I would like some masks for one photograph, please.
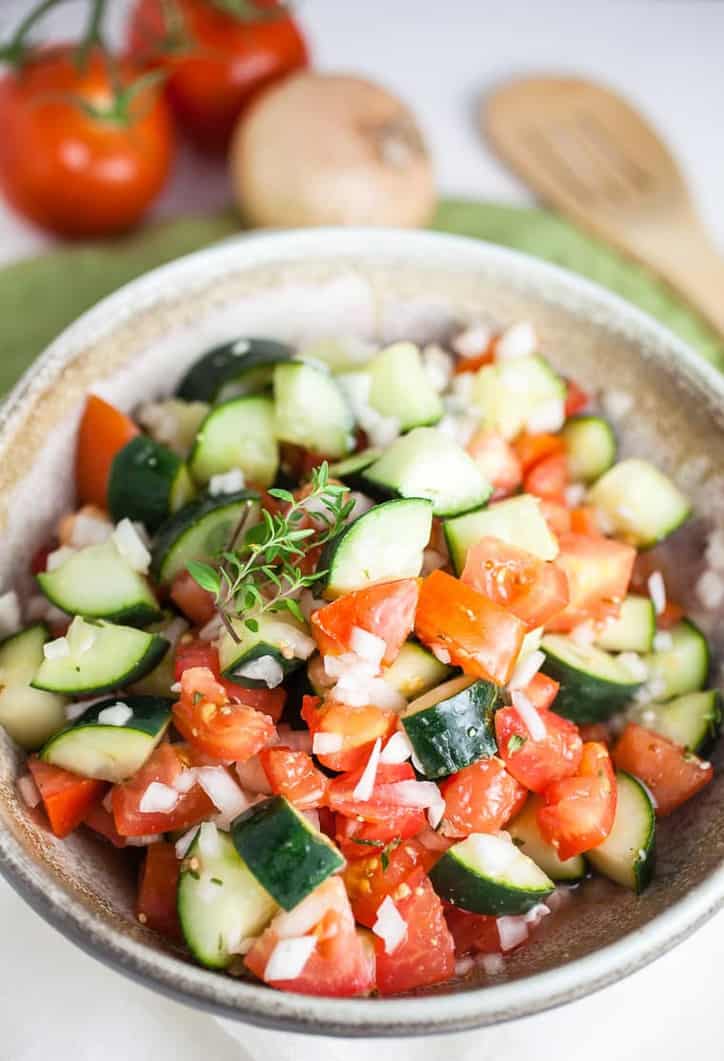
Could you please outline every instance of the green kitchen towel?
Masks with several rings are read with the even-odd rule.
[[[150,225],[121,240],[68,247],[0,269],[0,394],[6,392],[28,365],[65,326],[100,299],[145,271],[238,232],[241,223],[234,212],[228,211],[205,217],[188,217]],[[446,198],[440,204],[431,226],[435,230],[476,237],[529,253],[575,271],[615,291],[663,322],[705,357],[724,369],[724,345],[700,318],[648,271],[624,258],[614,250],[546,210]]]

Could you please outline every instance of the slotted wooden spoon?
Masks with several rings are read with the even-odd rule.
[[[542,199],[656,271],[686,298],[724,337],[724,263],[699,220],[679,168],[665,144],[635,110],[613,92],[585,80],[559,77],[538,77],[507,84],[483,102],[479,121],[498,152]]]

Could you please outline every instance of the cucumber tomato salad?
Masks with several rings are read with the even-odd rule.
[[[686,521],[691,506],[669,478],[644,459],[618,459],[615,432],[586,392],[541,357],[533,328],[521,322],[498,333],[473,324],[444,346],[399,342],[382,349],[331,341],[301,352],[272,339],[238,338],[199,356],[171,398],[145,403],[130,416],[91,393],[79,424],[75,462],[77,508],[60,519],[54,538],[31,561],[38,592],[21,604],[11,591],[1,599],[2,618],[16,628],[0,645],[0,723],[29,756],[19,791],[60,839],[82,828],[127,851],[130,867],[138,869],[137,918],[208,968],[256,978],[277,989],[330,996],[389,995],[503,969],[507,952],[534,943],[538,923],[594,873],[640,894],[653,876],[656,824],[712,780],[705,757],[720,724],[717,692],[707,689],[709,654],[706,639],[671,598],[646,552]]]

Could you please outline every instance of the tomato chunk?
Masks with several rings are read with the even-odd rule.
[[[522,481],[522,469],[520,461],[515,451],[509,443],[495,431],[483,430],[475,433],[468,443],[466,448],[485,477],[493,488],[493,501],[509,496],[520,486]]]
[[[181,681],[184,671],[196,667],[203,667],[208,669],[218,683],[225,690],[226,698],[234,703],[242,703],[266,714],[276,723],[282,717],[286,699],[286,691],[282,686],[272,689],[262,687],[256,688],[248,688],[220,677],[220,667],[217,649],[211,643],[191,638],[187,641],[181,640],[176,650],[174,665],[176,681]]]
[[[89,394],[77,435],[75,472],[78,495],[81,502],[90,502],[104,509],[107,504],[107,492],[111,466],[116,455],[132,438],[139,434],[139,428],[129,417],[94,394]]]
[[[379,737],[383,739],[390,735],[396,727],[396,715],[373,706],[354,707],[328,700],[323,703],[318,696],[304,696],[301,715],[313,735],[320,733],[337,735],[341,740],[341,747],[338,751],[314,753],[322,765],[333,771],[352,771],[365,764],[375,741]]]
[[[449,929],[454,939],[456,957],[464,957],[468,955],[502,953],[496,917],[488,915],[475,914],[445,903],[444,914]]]
[[[27,764],[42,800],[53,833],[60,838],[67,836],[82,822],[91,806],[99,800],[107,788],[106,782],[84,777],[47,763],[31,755],[28,759]]]
[[[327,797],[328,806],[337,813],[364,821],[391,826],[397,817],[403,819],[415,814],[419,822],[418,832],[427,825],[423,810],[394,802],[394,790],[390,791],[389,786],[401,781],[412,781],[415,777],[413,767],[408,763],[400,764],[379,764],[371,797],[365,800],[355,796],[354,791],[362,775],[364,767],[333,779],[329,786]]]
[[[545,804],[538,809],[537,820],[544,839],[554,847],[563,861],[593,848],[604,841],[610,832],[615,818],[617,791],[612,763],[606,745],[599,742],[587,742],[583,747],[580,764],[575,776],[553,783],[543,793]]]
[[[121,848],[126,846],[126,838],[118,833],[112,813],[107,810],[101,800],[91,807],[83,819],[83,824],[109,841],[114,847]]]
[[[559,538],[563,535],[570,532],[572,528],[572,520],[571,511],[562,503],[562,499],[556,500],[549,498],[540,498],[540,511],[543,517],[546,521],[552,533]]]
[[[180,861],[176,856],[174,844],[161,841],[148,846],[139,881],[139,887],[136,902],[136,916],[141,923],[169,938],[180,939],[182,935],[177,910],[177,887],[180,869]]]
[[[560,552],[554,563],[567,575],[570,602],[566,608],[547,623],[547,629],[556,632],[567,632],[588,619],[599,620],[618,615],[621,603],[626,595],[631,578],[636,552],[633,547],[609,539],[570,533],[559,536]]]
[[[537,740],[533,739],[525,722],[514,706],[499,708],[494,719],[499,753],[509,773],[526,788],[535,792],[541,792],[552,783],[575,774],[579,766],[582,753],[582,742],[575,724],[548,710],[537,712],[545,731],[545,737]]]
[[[594,509],[589,506],[582,506],[570,510],[570,525],[569,530],[576,534],[580,534],[590,537],[602,537]]]
[[[386,647],[382,662],[386,665],[393,663],[412,630],[419,592],[419,580],[410,578],[379,584],[346,594],[315,612],[311,618],[312,632],[321,653],[336,655],[352,651],[353,632],[356,627],[384,640]]]
[[[413,839],[396,844],[381,845],[377,850],[367,847],[365,857],[349,862],[344,871],[343,878],[356,920],[371,929],[375,922],[378,908],[387,895],[397,900],[407,894],[421,882],[438,856]]]
[[[213,595],[199,585],[186,569],[177,574],[172,583],[169,595],[178,608],[196,625],[203,626],[213,618],[216,609]]]
[[[489,599],[511,612],[530,627],[542,626],[565,608],[569,600],[566,575],[560,568],[524,550],[508,544],[500,539],[486,536],[480,539],[468,552],[461,580]]]
[[[114,786],[111,799],[113,816],[116,829],[121,836],[130,837],[153,835],[179,829],[186,829],[217,813],[216,808],[201,787],[197,783],[186,793],[180,794],[175,806],[168,812],[141,812],[140,805],[147,788],[154,781],[171,787],[186,766],[176,746],[163,741],[136,774],[124,783]]]
[[[371,849],[389,852],[391,845],[420,836],[427,828],[427,822],[420,809],[409,809],[405,812],[401,810],[385,821],[371,822],[348,817],[341,813],[336,815],[333,839],[346,859],[351,862],[368,856]]]
[[[616,767],[634,775],[646,784],[655,799],[657,815],[667,816],[707,785],[713,777],[713,770],[711,765],[673,742],[634,723],[629,723],[614,748],[613,759]]]
[[[527,790],[508,772],[499,758],[495,757],[481,760],[465,768],[443,781],[440,786],[446,804],[445,815],[441,827],[446,836],[464,837],[472,833],[487,833],[499,831],[521,808],[527,797]]]
[[[301,809],[309,809],[317,807],[324,802],[329,780],[315,766],[310,756],[305,752],[291,749],[281,746],[273,746],[263,749],[259,754],[259,760],[273,792],[282,795]]]
[[[565,497],[565,489],[569,479],[567,455],[559,452],[539,461],[525,474],[523,486],[525,492],[546,499],[563,502]]]
[[[527,628],[522,621],[466,584],[439,570],[427,577],[422,585],[416,619],[416,632],[419,638],[431,648],[447,654],[453,664],[461,667],[466,674],[502,684],[506,683],[510,677]]]
[[[375,954],[368,935],[356,930],[353,913],[341,877],[330,877],[291,911],[279,913],[256,941],[244,960],[246,965],[256,976],[278,989],[313,995],[345,997],[368,994],[375,984]],[[315,940],[315,946],[299,975],[292,979],[270,980],[267,975],[268,964],[276,946],[282,939],[312,936]]]
[[[552,456],[559,456],[565,453],[565,444],[561,436],[548,433],[534,434],[523,433],[514,441],[513,446],[525,476],[535,465]]]
[[[272,743],[276,735],[275,726],[269,716],[247,705],[227,702],[225,689],[207,668],[190,668],[183,672],[181,680],[182,689],[180,698],[173,708],[174,725],[192,747],[202,754],[223,763],[244,762]]]
[[[454,941],[446,922],[441,901],[433,889],[430,880],[426,877],[411,890],[411,894],[393,900],[407,927],[406,937],[391,954],[386,954],[384,942],[380,938],[375,939],[377,958],[377,986],[381,995],[390,995],[429,985],[442,983],[454,975]]]
[[[539,671],[521,691],[538,711],[542,711],[550,707],[554,702],[561,684]]]
[[[581,389],[575,381],[571,380],[567,380],[567,389],[565,403],[565,414],[567,418],[575,415],[586,409],[589,405],[590,399],[587,393]]]

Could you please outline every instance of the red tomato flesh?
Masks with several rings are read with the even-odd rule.
[[[566,575],[560,568],[526,551],[510,545],[496,537],[484,537],[468,550],[461,580],[484,596],[507,610],[532,628],[543,625],[565,608],[569,601]]]
[[[449,929],[454,939],[456,957],[464,957],[469,955],[502,953],[496,917],[488,915],[475,914],[445,903],[444,914]]]
[[[82,822],[92,805],[99,801],[107,787],[107,782],[83,777],[47,763],[31,755],[26,762],[40,795],[53,833],[60,838],[67,836]]]
[[[407,926],[407,936],[390,955],[386,954],[383,940],[375,938],[377,958],[377,986],[380,994],[384,996],[412,990],[419,987],[442,983],[454,976],[455,958],[454,941],[446,922],[441,901],[433,889],[430,880],[426,877],[406,895],[394,901],[399,913]]]
[[[551,707],[554,702],[561,684],[539,671],[521,691],[538,711],[542,711]]]
[[[529,791],[542,792],[552,783],[575,774],[579,766],[582,753],[582,742],[575,724],[548,710],[537,712],[547,734],[543,740],[533,740],[525,723],[514,706],[498,709],[495,718],[495,729],[499,753],[509,773]]]
[[[245,762],[275,740],[276,732],[274,724],[269,716],[246,705],[227,702],[226,690],[206,667],[185,669],[181,678],[181,697],[173,708],[174,725],[194,749],[204,755],[223,763]]]
[[[136,916],[141,923],[164,936],[173,939],[180,939],[182,935],[177,910],[177,887],[180,869],[180,861],[177,857],[173,844],[161,841],[148,847],[140,875],[138,892],[136,902]]]
[[[606,746],[598,742],[590,742],[583,745],[581,760],[576,775],[553,783],[543,793],[544,805],[538,810],[537,820],[543,838],[554,847],[562,861],[592,849],[604,841],[610,832],[615,818],[617,791],[613,767]]]
[[[121,836],[130,837],[153,835],[174,830],[187,829],[216,813],[216,807],[197,783],[186,793],[181,794],[173,809],[168,812],[141,812],[140,805],[147,788],[154,781],[171,786],[186,766],[176,747],[163,741],[136,774],[127,781],[115,786],[112,791],[112,810],[116,829]]]
[[[190,639],[186,641],[182,638],[177,646],[174,664],[175,679],[180,682],[184,671],[196,667],[203,667],[211,671],[214,678],[224,689],[227,699],[234,703],[242,703],[266,714],[276,723],[281,718],[286,700],[286,692],[282,685],[274,689],[262,688],[248,688],[220,677],[220,667],[217,649],[211,643],[198,639]]]
[[[566,488],[569,478],[567,456],[562,453],[549,456],[538,462],[525,474],[523,486],[526,493],[550,500],[564,502]]]
[[[201,587],[186,569],[177,574],[172,583],[169,595],[172,601],[191,622],[198,626],[203,626],[213,618],[216,609],[213,595]]]
[[[493,488],[493,501],[509,496],[520,486],[522,481],[522,469],[520,461],[512,446],[499,434],[490,430],[477,431],[468,443],[466,448],[485,477]]]
[[[111,466],[116,455],[132,438],[139,434],[139,429],[133,421],[119,410],[94,394],[89,394],[77,434],[75,468],[76,485],[79,499],[82,503],[92,503],[104,509],[107,504],[107,492]]]
[[[575,415],[585,410],[590,403],[590,399],[587,393],[580,388],[576,382],[572,380],[568,380],[565,404],[565,414],[567,418]]]
[[[391,896],[395,901],[410,894],[411,890],[421,882],[438,856],[411,838],[396,845],[392,844],[387,847],[381,843],[378,849],[362,848],[366,856],[350,861],[343,872],[343,878],[357,922],[370,928],[374,925],[379,907],[385,897]]]
[[[126,846],[126,838],[118,834],[113,816],[105,807],[101,800],[90,808],[83,820],[83,824],[105,838],[115,847],[121,848]]]
[[[565,454],[565,445],[560,435],[542,433],[534,435],[523,433],[513,442],[513,447],[520,462],[524,475],[528,473],[536,464],[550,457]]]
[[[418,832],[425,827],[426,819],[422,809],[402,805],[394,802],[394,790],[390,791],[388,787],[400,781],[415,780],[414,770],[408,762],[400,764],[379,764],[371,797],[367,800],[362,800],[354,795],[354,791],[361,777],[364,767],[333,779],[329,786],[327,797],[328,806],[336,813],[368,822],[391,826],[396,818],[404,819],[413,816],[417,817],[419,824]]]
[[[352,771],[365,765],[377,737],[385,740],[396,728],[396,715],[373,706],[354,707],[328,700],[322,703],[319,697],[304,695],[301,715],[313,735],[320,733],[331,733],[342,737],[342,748],[338,751],[320,754],[315,753],[317,760],[324,766],[333,771]]]
[[[318,807],[324,802],[328,784],[328,778],[316,768],[310,756],[304,752],[276,745],[259,752],[259,760],[273,792],[282,795],[300,809],[309,809]]]
[[[568,582],[570,602],[565,609],[547,623],[547,629],[556,632],[567,632],[586,620],[599,620],[618,615],[621,603],[626,595],[631,578],[636,552],[633,547],[605,538],[570,533],[560,536],[560,552],[554,563],[565,572]]]
[[[399,807],[397,813],[384,822],[371,822],[348,817],[340,813],[335,816],[334,841],[346,859],[351,862],[368,856],[372,848],[378,851],[389,849],[389,845],[417,837],[426,831],[427,822],[421,811],[409,808],[406,813]]]
[[[353,628],[360,628],[383,640],[387,644],[382,663],[389,665],[394,662],[402,646],[412,631],[419,592],[419,580],[410,578],[380,584],[346,594],[315,612],[311,618],[312,632],[321,653],[336,655],[352,651],[351,643]]]
[[[446,836],[464,837],[474,833],[490,833],[499,831],[521,808],[527,797],[527,790],[508,773],[500,759],[493,757],[476,762],[441,782],[440,786],[446,805],[445,813],[441,828]]]
[[[634,723],[629,723],[614,748],[613,759],[617,768],[632,774],[645,783],[655,799],[657,815],[667,816],[707,785],[714,775],[711,764],[702,760],[682,747]]]

